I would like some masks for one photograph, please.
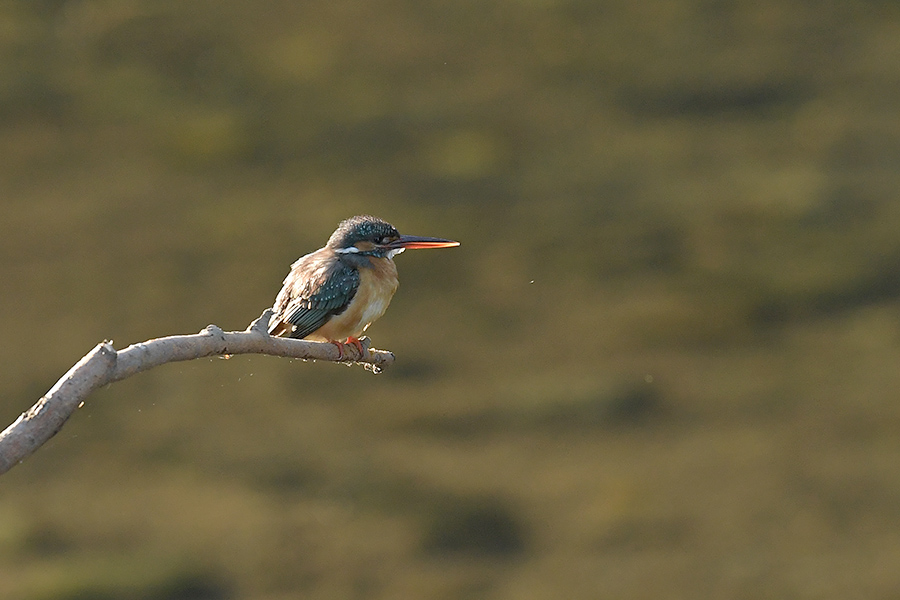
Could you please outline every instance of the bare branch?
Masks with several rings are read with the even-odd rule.
[[[29,456],[60,430],[68,419],[90,393],[102,386],[167,363],[213,356],[227,356],[241,354],[262,354],[300,359],[359,363],[376,373],[392,364],[395,356],[389,351],[370,349],[370,339],[362,338],[362,354],[355,346],[345,345],[340,348],[334,344],[268,336],[267,327],[272,313],[268,309],[243,332],[226,332],[212,324],[197,334],[172,336],[150,340],[116,351],[108,340],[100,343],[71,368],[40,400],[0,434],[0,474],[4,473]]]

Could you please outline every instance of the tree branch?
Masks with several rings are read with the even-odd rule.
[[[100,343],[72,367],[40,400],[0,434],[0,474],[4,473],[29,456],[60,430],[68,419],[90,393],[102,386],[167,363],[213,356],[227,356],[241,354],[261,354],[310,360],[359,363],[376,374],[392,364],[395,356],[389,351],[370,349],[370,339],[362,338],[363,353],[351,345],[345,345],[340,349],[334,344],[268,336],[267,328],[272,312],[268,309],[243,332],[226,332],[212,324],[197,334],[172,336],[150,340],[116,351],[109,340]]]

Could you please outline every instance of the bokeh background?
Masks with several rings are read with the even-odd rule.
[[[386,316],[369,330],[376,347],[394,350],[398,364],[379,376],[357,367],[244,356],[167,365],[96,392],[57,437],[0,481],[0,597],[28,600],[541,599],[897,598],[900,593],[900,69],[900,4],[876,1],[562,0],[310,0],[306,1],[36,0],[0,3],[0,418],[9,424],[97,342],[109,337],[120,347],[157,336],[198,331],[209,323],[241,330],[272,301],[291,262],[323,244],[339,220],[359,212],[380,215],[406,233],[459,239],[458,250],[404,253],[398,260],[403,285]]]

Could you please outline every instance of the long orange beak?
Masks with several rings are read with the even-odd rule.
[[[446,248],[460,246],[459,242],[447,239],[439,238],[402,235],[399,239],[385,245],[386,248],[397,249],[401,248],[410,249],[439,248]]]

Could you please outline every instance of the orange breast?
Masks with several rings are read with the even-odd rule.
[[[399,285],[396,267],[392,260],[383,258],[370,258],[373,268],[360,268],[360,284],[352,301],[345,311],[333,317],[323,326],[306,338],[311,340],[332,341],[344,340],[350,337],[359,337],[376,320],[383,315]]]

